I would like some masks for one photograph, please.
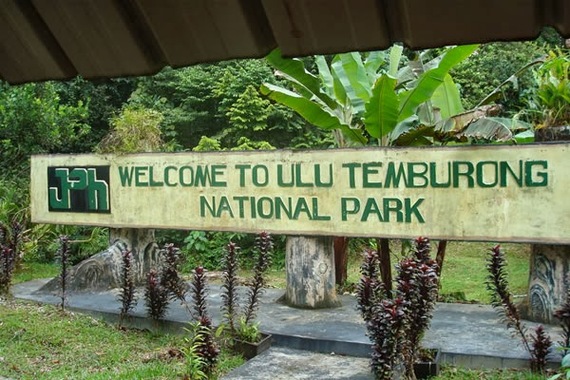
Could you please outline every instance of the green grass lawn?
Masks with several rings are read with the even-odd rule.
[[[5,377],[24,380],[31,379],[183,379],[185,372],[185,361],[176,354],[185,343],[184,336],[156,334],[147,331],[127,330],[119,328],[88,316],[68,312],[63,313],[54,306],[30,304],[18,301],[0,304],[0,377]],[[468,370],[445,366],[436,380],[539,380],[545,377],[518,370]],[[218,376],[244,363],[243,359],[222,351]]]
[[[465,299],[489,304],[490,298],[485,283],[488,273],[485,266],[488,250],[495,245],[491,243],[481,243],[449,242],[441,278],[441,293],[445,294],[461,292],[465,294]],[[523,296],[527,293],[528,287],[530,244],[500,244],[507,257],[507,271],[509,275],[510,290],[516,297]]]
[[[53,278],[59,274],[59,265],[52,263],[43,263],[27,262],[23,262],[17,270],[15,271],[12,283],[17,284],[17,283],[26,282],[34,279],[49,278]]]
[[[493,247],[495,243],[465,242],[449,242],[448,244],[441,277],[441,284],[440,295],[455,294],[452,299],[457,298],[459,292],[466,300],[489,304],[490,298],[485,285],[486,278],[488,273],[486,269],[486,259],[488,250]],[[530,244],[500,244],[506,254],[507,258],[510,288],[514,296],[521,296],[527,293],[530,248]],[[352,252],[349,268],[349,278],[348,282],[357,283],[360,277],[359,268],[361,256],[358,252]],[[391,246],[392,255],[392,265],[396,264],[401,257],[400,242],[394,241]],[[432,257],[437,249],[437,241],[432,246]]]
[[[183,335],[154,334],[147,331],[125,330],[85,315],[68,312],[63,313],[55,307],[47,305],[38,305],[14,301],[0,304],[0,376],[17,379],[164,379],[184,378],[186,361],[177,354],[185,344]],[[232,356],[223,351],[219,371],[224,372],[243,363],[241,357]]]
[[[448,366],[444,366],[441,371],[439,376],[431,378],[434,380],[545,380],[548,376],[544,374],[535,374],[525,370],[500,369],[492,370],[469,370]]]

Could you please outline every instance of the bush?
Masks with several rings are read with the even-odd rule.
[[[370,249],[366,250],[361,270],[362,277],[357,290],[358,307],[366,324],[368,334],[373,344],[371,367],[377,379],[388,380],[393,378],[394,369],[401,365],[404,369],[404,378],[415,379],[413,366],[419,356],[421,340],[430,323],[437,298],[439,282],[437,264],[430,257],[430,243],[428,238],[418,237],[409,257],[402,259],[396,267],[397,275],[395,282],[396,288],[392,293],[383,288],[380,276],[380,260],[377,252]]]
[[[182,272],[189,273],[197,266],[202,266],[208,270],[221,270],[224,266],[224,250],[229,240],[240,246],[240,265],[241,269],[250,269],[254,268],[256,261],[255,248],[256,234],[192,231],[187,234],[181,247],[181,251],[183,258]],[[273,268],[280,269],[284,268],[285,264],[285,250],[286,236],[277,236],[274,240]]]

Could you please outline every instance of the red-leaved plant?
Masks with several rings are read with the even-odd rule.
[[[239,248],[235,243],[231,242],[226,245],[225,252],[226,253],[223,259],[222,290],[221,296],[222,300],[222,304],[221,309],[223,317],[227,321],[230,331],[235,331],[236,326],[235,321],[238,311],[238,280],[237,276],[238,264],[238,260],[237,256]]]
[[[220,351],[219,347],[215,341],[213,331],[212,320],[208,313],[208,304],[207,300],[208,292],[206,276],[206,270],[202,267],[196,267],[193,273],[190,290],[194,303],[194,319],[199,323],[195,328],[193,340],[196,345],[196,354],[201,357],[205,365],[204,372],[211,373],[216,365]]]
[[[506,271],[506,259],[504,253],[498,245],[489,250],[486,267],[489,273],[487,279],[486,284],[491,296],[491,303],[494,308],[498,310],[507,326],[507,328],[512,329],[521,339],[523,346],[530,356],[531,371],[540,373],[544,372],[552,343],[550,338],[546,333],[541,325],[536,328],[534,334],[527,335],[527,328],[522,322],[520,314],[517,307],[513,301],[512,293],[510,292],[508,284],[508,277]]]
[[[240,328],[248,328],[253,326],[256,327],[253,323],[259,309],[260,298],[266,284],[265,275],[271,264],[272,254],[274,246],[273,240],[270,234],[266,232],[262,232],[256,237],[255,246],[256,259],[253,271],[253,278],[248,288],[246,298],[246,304],[243,309],[243,315],[239,317],[239,325],[235,323],[238,316],[238,293],[237,289],[238,285],[237,275],[238,263],[238,254],[239,248],[235,243],[231,242],[226,246],[226,254],[224,260],[224,265],[222,291],[221,297],[223,301],[222,307],[222,313],[232,334],[245,336],[251,334],[240,334]],[[259,339],[260,334],[256,334],[256,339]]]
[[[266,232],[262,232],[256,237],[255,246],[257,253],[256,262],[253,269],[253,280],[248,290],[246,305],[244,313],[245,323],[248,324],[253,322],[259,308],[259,301],[266,283],[265,275],[271,264],[271,261],[274,244],[271,235]]]
[[[151,269],[147,275],[147,280],[145,288],[144,297],[148,316],[156,321],[161,319],[165,316],[169,303],[169,296],[168,291],[165,287],[161,285],[159,273],[155,269]]]
[[[162,250],[160,250],[159,254],[161,262],[160,271],[160,281],[162,286],[168,291],[170,298],[179,300],[185,304],[185,296],[187,291],[185,281],[180,277],[178,268],[181,261],[180,250],[171,243],[170,244],[165,244]]]
[[[121,308],[119,316],[119,324],[135,309],[136,304],[136,300],[133,267],[133,258],[131,250],[130,250],[125,247],[121,249],[121,286],[118,298],[121,303]]]
[[[13,274],[17,266],[20,255],[20,247],[23,234],[23,225],[17,221],[13,221],[10,225],[0,225],[0,296],[7,296],[9,295]]]
[[[365,251],[363,263],[361,267],[361,278],[357,291],[358,307],[366,323],[368,335],[373,343],[371,362],[372,369],[377,379],[387,380],[393,378],[395,367],[403,367],[403,378],[408,379],[415,379],[414,364],[418,360],[421,340],[430,323],[438,292],[438,274],[436,262],[430,258],[430,244],[428,238],[420,237],[415,240],[411,256],[401,261],[396,267],[397,273],[395,289],[392,294],[386,294],[380,277],[379,258],[376,251],[369,249]]]

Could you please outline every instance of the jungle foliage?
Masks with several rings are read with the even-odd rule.
[[[260,93],[261,84],[292,90],[291,81],[284,75],[275,76],[274,68],[265,60],[250,59],[198,65],[180,69],[165,69],[154,76],[90,81],[79,78],[65,82],[33,83],[15,86],[0,82],[0,223],[7,224],[16,219],[24,224],[24,260],[53,261],[57,248],[56,237],[62,234],[85,243],[75,244],[70,256],[73,262],[100,249],[106,243],[106,229],[96,228],[31,225],[28,217],[29,158],[31,154],[58,153],[88,153],[102,147],[101,142],[113,126],[124,126],[147,118],[158,130],[166,151],[293,148],[328,148],[337,145],[340,140],[328,129],[315,127],[291,108],[272,101]],[[339,105],[349,129],[359,129],[360,139],[377,142],[387,135],[385,130],[375,127],[373,121],[389,121],[390,128],[416,143],[433,138],[433,130],[419,128],[421,124],[410,124],[405,116],[415,116],[425,122],[424,114],[396,109],[396,125],[386,117],[394,113],[362,112],[367,101],[371,110],[377,109],[380,103],[372,104],[382,90],[393,89],[399,101],[420,84],[417,80],[406,80],[405,75],[415,58],[421,56],[425,71],[436,69],[445,49],[422,52],[392,50],[383,52],[347,54],[340,58],[331,56],[307,57],[299,60],[308,74],[322,78],[326,85],[324,102],[334,99]],[[516,71],[561,43],[560,37],[546,34],[539,41],[519,43],[496,43],[483,45],[461,62],[454,62],[449,71],[455,82],[453,86],[446,75],[442,76],[449,90],[460,96],[464,109],[470,109],[484,94],[509,78]],[[156,235],[159,239],[171,241],[182,247],[186,254],[220,256],[214,253],[229,239],[220,233],[161,231]],[[512,82],[518,85],[507,88],[496,100],[502,106],[506,117],[522,110],[537,90],[536,74],[530,68],[527,74],[515,77]],[[344,75],[351,70],[356,74],[361,73],[361,62],[370,81],[368,90],[359,85],[361,78]],[[254,241],[250,236],[239,242],[245,252]],[[348,112],[346,99],[358,100],[358,94],[365,100],[353,102],[352,114]],[[395,65],[396,82],[386,76]],[[221,264],[211,257],[203,257],[215,267]],[[278,253],[282,241],[276,237]],[[433,102],[437,103],[433,95],[425,99]],[[379,78],[382,86],[373,87]],[[394,64],[396,52],[400,61]],[[410,134],[412,126],[418,134]]]

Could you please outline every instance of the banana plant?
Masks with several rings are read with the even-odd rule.
[[[446,104],[445,115],[463,110],[458,102],[459,94],[449,75],[449,70],[475,51],[476,46],[470,46],[449,48],[442,54],[422,65],[412,61],[407,65],[400,67],[403,60],[403,46],[395,45],[388,51],[366,53],[364,59],[360,53],[348,53],[336,55],[329,60],[319,55],[315,59],[318,75],[309,72],[301,60],[283,58],[279,50],[275,50],[267,56],[267,62],[276,69],[276,75],[288,80],[289,88],[265,83],[261,86],[261,93],[273,100],[291,108],[316,127],[332,131],[339,147],[351,144],[368,144],[370,137],[377,139],[380,145],[388,145],[395,142],[394,134],[396,127],[406,125],[406,120],[420,112],[420,107],[431,100],[436,104],[442,103],[439,108]],[[385,289],[391,289],[391,269],[388,239],[379,239],[377,243],[382,263],[381,271]],[[410,134],[411,129],[401,128],[399,135]],[[455,98],[448,94],[452,89],[456,94]],[[438,90],[443,85],[445,90]],[[416,132],[422,129],[414,128]]]
[[[369,137],[377,139],[380,145],[417,145],[434,144],[434,139],[449,140],[451,135],[456,139],[471,137],[506,140],[513,138],[509,127],[503,120],[488,119],[481,109],[465,111],[461,103],[459,91],[448,72],[475,51],[479,45],[458,46],[446,49],[443,53],[424,63],[420,53],[420,58],[400,67],[403,60],[403,47],[395,45],[388,51],[366,53],[364,60],[360,53],[338,54],[328,61],[323,55],[315,57],[318,75],[309,72],[301,60],[283,58],[279,50],[274,50],[266,59],[276,70],[276,75],[286,79],[291,88],[265,83],[261,86],[261,92],[275,101],[292,108],[309,122],[319,128],[330,130],[334,133],[339,146],[370,143]],[[467,128],[484,116],[486,120]]]
[[[319,74],[314,74],[308,71],[301,60],[283,58],[278,48],[268,55],[267,60],[276,70],[276,75],[286,79],[290,88],[264,83],[261,87],[261,93],[299,113],[305,120],[319,128],[332,131],[339,147],[355,144],[370,144],[370,138],[376,139],[379,145],[429,145],[453,140],[464,141],[470,138],[489,140],[512,140],[512,129],[524,129],[529,127],[509,120],[489,118],[492,108],[484,105],[474,110],[465,111],[462,105],[459,92],[450,74],[451,70],[475,51],[479,45],[458,46],[447,48],[433,59],[426,58],[434,53],[429,51],[418,53],[416,59],[406,62],[401,45],[394,45],[390,50],[378,52],[337,54],[331,60],[321,56],[314,57]],[[387,264],[383,272],[390,273],[389,255],[383,255],[383,259]],[[387,241],[380,240],[377,246],[388,253]],[[443,262],[444,248],[440,258],[438,249],[438,262]],[[391,280],[384,281],[387,289]]]

